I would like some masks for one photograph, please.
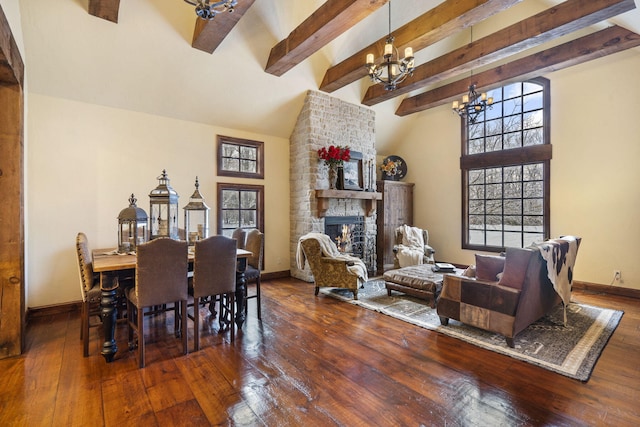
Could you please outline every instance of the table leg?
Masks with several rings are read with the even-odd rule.
[[[112,362],[117,351],[117,345],[115,339],[115,332],[117,317],[117,295],[119,284],[119,280],[118,275],[114,276],[107,273],[100,273],[101,300],[101,315],[103,324],[104,338],[103,348],[101,353],[105,359],[107,363]]]
[[[244,306],[245,302],[244,298],[246,286],[246,282],[245,273],[247,261],[246,258],[239,258],[237,262],[236,281],[236,290],[235,294],[236,304],[236,316],[235,320],[239,330],[241,329],[245,319]]]
[[[115,331],[117,312],[117,296],[116,298],[117,289],[113,289],[111,290],[103,290],[101,300],[102,317],[104,333],[104,339],[103,348],[101,353],[105,359],[107,363],[112,362],[117,351],[117,347],[115,339]]]

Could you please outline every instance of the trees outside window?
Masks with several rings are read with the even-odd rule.
[[[264,143],[259,141],[255,141],[218,135],[218,139],[217,161],[218,175],[260,179],[264,178]]]
[[[536,241],[541,241],[549,237],[549,188],[551,151],[549,121],[549,80],[541,79],[513,83],[490,91],[487,95],[494,98],[493,107],[479,115],[475,123],[462,119],[462,155],[461,160],[463,204],[463,248],[488,251],[502,251],[507,247],[525,247]]]
[[[218,195],[218,227],[217,234],[224,235],[230,237],[236,228],[257,229],[264,232],[264,186],[239,184],[219,183],[217,191]]]

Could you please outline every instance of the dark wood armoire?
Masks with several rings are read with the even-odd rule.
[[[377,191],[382,193],[382,200],[377,201],[377,237],[376,241],[377,263],[377,269],[379,273],[393,268],[394,260],[393,248],[395,241],[395,228],[404,224],[413,225],[413,195],[414,183],[387,180],[377,181]]]

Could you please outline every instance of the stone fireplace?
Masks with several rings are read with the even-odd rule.
[[[290,139],[290,173],[291,185],[290,240],[291,263],[290,268],[292,276],[309,282],[314,280],[308,265],[303,269],[297,268],[296,257],[298,238],[310,232],[318,232],[328,234],[340,249],[362,258],[370,271],[376,271],[376,213],[370,209],[370,201],[365,198],[353,198],[342,193],[323,200],[323,209],[318,210],[318,200],[316,190],[329,188],[327,168],[318,157],[318,149],[332,145],[349,146],[351,150],[362,153],[363,171],[363,179],[366,189],[374,191],[375,181],[375,112],[369,108],[348,103],[321,92],[308,91],[303,106]],[[344,238],[351,240],[348,245],[342,242],[343,225],[347,226]]]

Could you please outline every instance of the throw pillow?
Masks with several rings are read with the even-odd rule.
[[[505,258],[500,256],[485,255],[477,254],[475,255],[476,267],[476,276],[478,280],[491,281],[498,281],[497,275],[503,271],[505,263]]]
[[[500,279],[499,284],[505,286],[517,289],[521,289],[527,272],[528,266],[531,256],[531,250],[518,248],[507,248],[503,278]]]

